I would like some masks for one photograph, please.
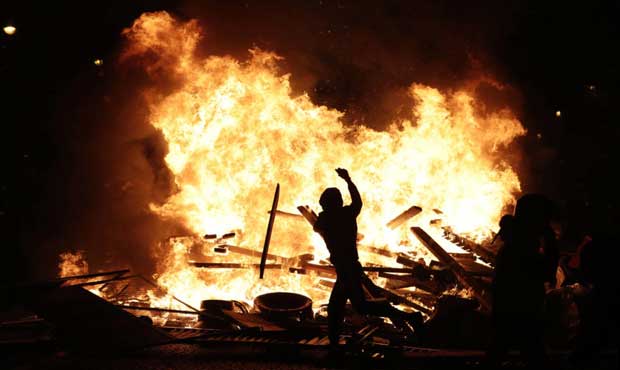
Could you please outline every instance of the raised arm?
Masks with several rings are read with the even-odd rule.
[[[349,192],[352,200],[351,207],[353,213],[357,216],[360,212],[363,204],[360,193],[355,185],[352,181],[346,169],[338,168],[336,171],[340,177],[344,179],[347,183]]]

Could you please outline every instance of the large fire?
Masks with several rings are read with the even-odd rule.
[[[189,265],[190,253],[198,249],[203,255],[203,261],[257,263],[260,259],[232,253],[222,256],[213,253],[214,244],[202,240],[201,235],[235,232],[235,237],[225,242],[257,251],[261,250],[276,182],[281,184],[280,209],[294,214],[298,205],[307,205],[319,213],[318,198],[324,188],[338,185],[347,198],[347,188],[333,170],[338,167],[347,168],[362,194],[364,205],[358,223],[362,238],[359,244],[395,251],[409,251],[425,257],[424,248],[411,236],[408,225],[421,225],[447,247],[451,247],[441,236],[441,229],[428,223],[438,217],[457,232],[481,240],[489,237],[506,205],[511,204],[520,187],[517,175],[502,158],[500,150],[526,131],[509,110],[480,114],[470,90],[446,92],[424,85],[412,84],[409,89],[412,100],[410,120],[390,123],[384,131],[376,131],[361,125],[347,125],[342,121],[343,113],[327,107],[315,105],[307,94],[293,96],[288,76],[278,70],[278,56],[268,51],[252,49],[248,60],[240,61],[228,56],[199,57],[196,52],[201,31],[196,21],[179,22],[165,12],[143,14],[124,34],[129,43],[122,59],[135,58],[143,61],[147,72],[153,74],[168,74],[181,82],[164,96],[147,93],[151,100],[150,123],[161,131],[168,144],[167,164],[174,176],[178,191],[162,205],[152,205],[152,211],[161,216],[181,220],[195,235],[162,242],[165,254],[161,261],[158,283],[194,305],[207,298],[251,300],[258,294],[268,291],[285,290],[303,293],[320,302],[326,299],[328,291],[317,288],[317,275],[292,275],[287,268],[267,271],[265,280],[258,280],[258,269],[200,269]],[[303,218],[277,216],[269,253],[288,257],[312,252],[317,260],[326,257],[327,252],[322,241]],[[420,206],[425,211],[393,231],[385,226],[387,222],[412,205]],[[394,263],[374,254],[361,253],[362,263]],[[439,217],[434,208],[443,211]]]

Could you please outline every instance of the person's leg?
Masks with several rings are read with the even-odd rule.
[[[529,368],[536,369],[544,367],[546,357],[545,353],[544,338],[543,321],[534,315],[523,317],[521,320],[516,320],[521,323],[515,330],[519,339],[519,343],[521,355],[526,361]]]
[[[505,314],[493,313],[492,318],[493,326],[493,330],[486,353],[485,363],[485,367],[489,369],[495,369],[500,367],[501,363],[506,357],[510,344],[511,339],[514,335],[511,330],[511,317],[506,316]]]
[[[393,306],[385,298],[381,298],[370,300],[365,297],[364,287],[372,294],[380,294],[381,288],[377,287],[363,272],[359,263],[353,270],[348,282],[350,286],[350,298],[354,308],[361,313],[366,314],[383,317],[387,317],[398,327],[404,327],[406,322],[410,323],[417,331],[423,323],[422,315],[417,312],[410,313],[399,310]]]
[[[339,336],[344,316],[347,298],[346,289],[345,285],[340,277],[338,277],[332,290],[328,305],[328,332],[330,343],[333,346],[338,345],[339,341]]]

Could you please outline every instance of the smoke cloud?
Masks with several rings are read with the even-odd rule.
[[[178,6],[173,14],[183,20],[194,19],[205,30],[197,53],[233,56],[244,61],[249,57],[248,49],[255,47],[274,52],[284,58],[279,64],[283,73],[290,73],[295,94],[307,92],[314,103],[341,110],[347,124],[363,124],[378,130],[410,114],[411,98],[406,90],[414,81],[448,90],[470,86],[478,98],[480,112],[489,114],[508,107],[518,110],[521,99],[516,91],[499,83],[504,75],[488,52],[501,37],[497,33],[500,24],[508,19],[515,6],[508,3],[489,5],[468,3],[323,1],[304,2],[254,1],[237,2],[191,1]],[[96,77],[85,73],[79,76],[57,103],[58,109],[54,121],[60,123],[53,137],[61,157],[49,168],[48,181],[39,199],[41,215],[30,223],[35,227],[22,237],[24,246],[37,245],[29,259],[37,276],[54,276],[58,258],[61,251],[83,250],[91,270],[125,267],[148,274],[154,273],[157,245],[161,240],[188,232],[174,221],[161,219],[149,210],[150,203],[161,204],[176,191],[174,180],[164,161],[167,147],[162,135],[148,123],[147,100],[163,96],[178,83],[173,76],[146,71],[139,62],[121,58],[124,42],[120,35],[111,62],[106,62]],[[508,160],[515,163],[517,154]]]

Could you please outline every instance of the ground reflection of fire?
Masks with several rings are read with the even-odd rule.
[[[442,238],[438,220],[458,233],[480,241],[489,237],[506,205],[514,201],[513,194],[521,188],[517,175],[501,158],[500,150],[526,131],[509,110],[478,115],[472,94],[466,90],[445,93],[428,86],[413,84],[408,91],[415,102],[411,108],[411,120],[392,123],[381,133],[362,126],[348,126],[342,123],[342,112],[313,104],[308,95],[292,96],[288,75],[280,74],[277,68],[278,55],[262,50],[250,50],[251,58],[244,62],[225,56],[198,57],[194,52],[201,33],[196,21],[182,23],[164,12],[143,14],[124,34],[129,42],[122,60],[135,58],[144,61],[147,73],[168,73],[183,82],[163,97],[145,92],[151,99],[150,123],[163,133],[170,149],[165,161],[173,174],[178,190],[164,205],[151,207],[159,216],[181,220],[193,234],[164,241],[160,247],[164,254],[159,266],[158,283],[194,306],[209,298],[232,299],[250,302],[258,294],[276,290],[304,293],[318,303],[325,302],[329,293],[316,272],[300,274],[290,272],[295,256],[311,253],[317,261],[328,256],[323,242],[302,217],[278,215],[269,253],[284,257],[282,268],[268,271],[264,280],[258,280],[258,268],[206,269],[191,266],[190,260],[255,264],[261,259],[238,253],[219,245],[227,244],[258,251],[262,243],[275,184],[281,183],[280,209],[294,214],[297,206],[307,204],[318,213],[318,196],[326,186],[343,186],[334,172],[335,167],[347,167],[362,194],[364,207],[358,221],[362,237],[359,242],[361,263],[400,267],[394,260],[371,251],[407,252],[412,258],[431,259],[430,255],[411,234],[408,226],[420,225],[448,249],[455,247]],[[412,205],[421,206],[422,214],[392,230],[385,224]],[[175,306],[174,302],[151,290],[149,299],[154,306]],[[223,239],[217,237],[234,231],[234,237]],[[216,235],[207,241],[202,237],[205,233]]]

